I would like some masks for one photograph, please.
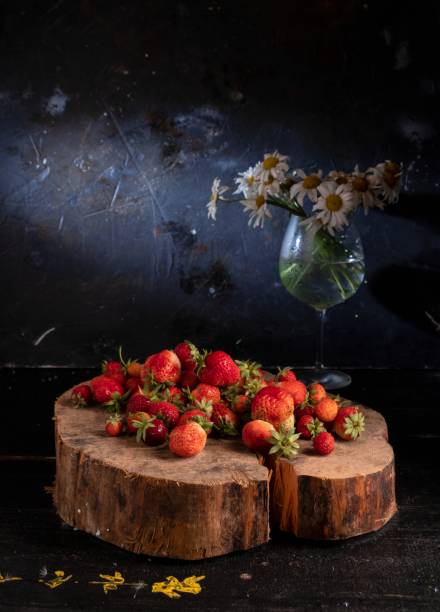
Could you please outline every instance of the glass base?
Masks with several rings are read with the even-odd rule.
[[[331,370],[324,368],[314,368],[312,369],[302,371],[299,376],[301,380],[307,384],[314,382],[322,384],[326,390],[333,390],[346,387],[351,384],[351,377],[347,374],[343,372],[335,370]]]

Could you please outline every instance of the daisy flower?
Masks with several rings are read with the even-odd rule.
[[[330,234],[334,236],[334,232],[340,230],[349,223],[347,216],[354,208],[353,192],[345,185],[339,185],[334,181],[329,181],[320,184],[319,189],[320,196],[313,207],[313,211],[317,211],[316,216],[322,223]]]
[[[361,203],[364,209],[364,213],[367,214],[369,209],[376,207],[383,209],[384,203],[379,197],[380,182],[377,174],[364,172],[361,172],[357,163],[350,177],[350,184],[352,189],[355,205]]]
[[[217,204],[218,200],[222,200],[222,194],[226,192],[229,188],[226,186],[221,186],[221,182],[219,178],[215,178],[212,185],[211,192],[211,197],[209,201],[206,206],[208,210],[208,218],[212,218],[215,222],[216,218],[217,208]]]
[[[248,196],[249,192],[254,191],[257,186],[258,186],[259,180],[257,176],[260,171],[258,167],[262,164],[258,164],[254,167],[250,166],[247,170],[238,174],[234,181],[237,185],[237,188],[234,192],[234,194],[238,194],[242,193],[246,197]]]
[[[398,201],[400,191],[402,182],[402,166],[393,161],[387,160],[386,162],[380,163],[374,167],[367,170],[378,176],[380,187],[383,193],[383,199],[389,203],[394,203]]]
[[[272,153],[265,154],[262,162],[258,164],[257,173],[257,177],[264,182],[268,181],[270,177],[271,177],[281,183],[284,179],[289,167],[286,161],[289,157],[279,154],[277,150]]]
[[[322,181],[322,170],[320,170],[316,173],[306,175],[303,169],[298,169],[293,173],[301,178],[301,180],[293,185],[290,190],[290,194],[291,198],[295,198],[302,207],[304,198],[307,195],[312,202],[316,202],[318,198],[318,188]]]
[[[332,180],[339,184],[339,185],[343,184],[347,184],[349,180],[349,175],[343,171],[336,170],[332,170],[328,175],[327,180]]]
[[[240,200],[244,207],[244,213],[249,212],[250,214],[248,225],[253,224],[253,229],[259,226],[263,229],[265,218],[271,218],[272,216],[271,212],[267,204],[265,194],[256,192],[255,194],[250,194],[245,200]]]

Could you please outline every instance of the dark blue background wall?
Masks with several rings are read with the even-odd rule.
[[[219,346],[264,362],[306,365],[313,361],[314,313],[287,294],[277,277],[277,258],[287,218],[280,210],[262,232],[249,230],[240,206],[223,209],[216,224],[207,220],[205,207],[214,175],[229,178],[275,148],[291,156],[292,167],[351,169],[356,161],[363,167],[390,157],[406,165],[401,203],[358,220],[367,258],[367,282],[353,299],[330,312],[326,339],[328,364],[344,366],[440,367],[439,342],[440,210],[438,29],[440,12],[438,3],[333,1],[289,2],[88,2],[2,2],[1,9],[0,174],[1,364],[91,366],[123,343],[128,354],[141,356],[187,337],[204,346]]]

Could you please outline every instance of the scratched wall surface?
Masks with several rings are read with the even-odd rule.
[[[292,167],[351,169],[356,161],[362,166],[391,157],[406,164],[402,202],[382,212],[357,219],[367,257],[367,282],[353,299],[330,312],[326,336],[327,362],[336,366],[439,367],[440,276],[439,205],[439,75],[437,45],[440,8],[437,4],[346,1],[279,2],[273,5],[254,2],[61,2],[11,2],[1,4],[0,164],[1,306],[1,364],[91,366],[122,343],[128,354],[140,356],[188,337],[201,345],[222,347],[270,364],[287,363],[306,366],[313,361],[314,313],[287,294],[277,277],[277,258],[287,218],[280,210],[263,230],[250,231],[240,207],[224,207],[216,224],[206,219],[206,205],[213,176],[231,177],[274,148],[290,155]]]

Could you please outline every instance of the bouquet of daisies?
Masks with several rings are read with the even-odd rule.
[[[231,189],[221,184],[220,178],[215,178],[212,185],[211,197],[207,205],[208,217],[215,221],[219,202],[239,202],[243,205],[245,213],[249,213],[249,224],[255,228],[264,226],[265,219],[271,217],[271,206],[280,207],[295,215],[303,218],[302,222],[313,232],[324,231],[333,236],[349,224],[351,217],[358,207],[362,206],[366,214],[372,208],[384,208],[385,204],[397,202],[401,188],[402,170],[401,165],[389,160],[363,171],[356,165],[351,173],[335,170],[324,176],[322,170],[307,174],[302,168],[289,171],[288,158],[276,152],[264,154],[264,159],[235,177],[236,188],[233,194],[237,198],[228,198],[225,194]]]

